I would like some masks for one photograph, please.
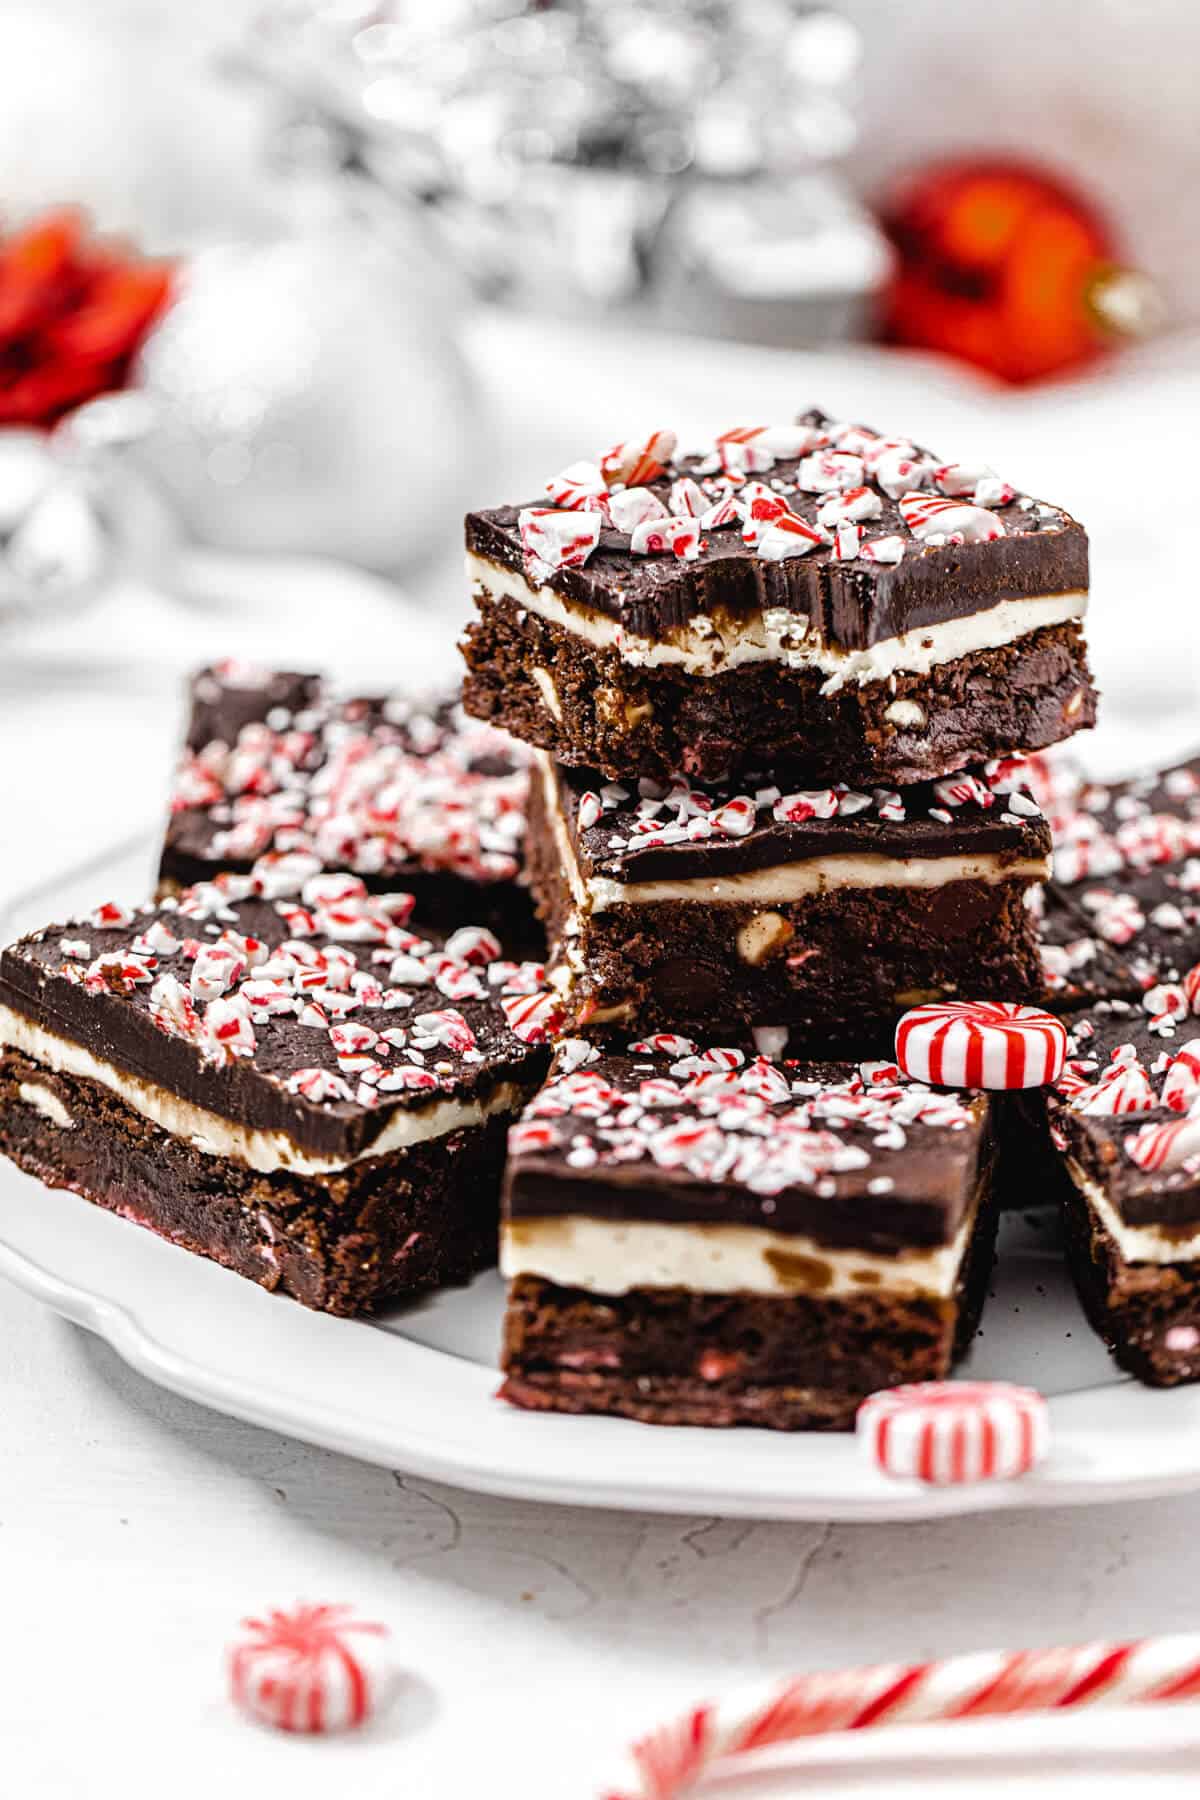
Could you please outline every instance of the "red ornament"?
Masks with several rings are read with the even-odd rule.
[[[883,307],[883,334],[889,341],[947,352],[1016,384],[1044,378],[1086,362],[1121,338],[1144,335],[1159,319],[1157,295],[1147,277],[1122,265],[1111,231],[1090,204],[1063,182],[1013,161],[944,163],[917,174],[891,196],[881,218],[897,252],[896,270]]]
[[[47,214],[0,241],[0,425],[51,426],[62,414],[99,394],[122,387],[135,353],[170,297],[170,266],[135,259],[122,246],[87,236],[84,216],[73,209]]]

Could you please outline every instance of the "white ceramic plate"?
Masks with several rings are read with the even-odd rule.
[[[866,1467],[850,1437],[654,1428],[623,1421],[519,1413],[495,1399],[502,1285],[495,1274],[363,1324],[310,1313],[63,1192],[51,1191],[0,1161],[0,1271],[70,1319],[97,1332],[148,1378],[219,1410],[376,1463],[488,1492],[555,1502],[768,1518],[871,1519],[929,1517],[965,1511],[1121,1499],[1200,1487],[1200,1388],[1148,1391],[1117,1373],[1081,1316],[1056,1252],[1055,1219],[1045,1211],[1006,1220],[995,1284],[968,1372],[1031,1383],[1050,1398],[1054,1453],[1041,1470],[1019,1482],[943,1490],[890,1481]],[[131,900],[147,890],[152,845],[143,841],[19,900],[3,920],[4,938],[110,898]]]

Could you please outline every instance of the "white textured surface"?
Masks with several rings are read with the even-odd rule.
[[[882,1527],[766,1524],[595,1513],[478,1498],[315,1451],[168,1395],[131,1373],[110,1350],[6,1287],[0,1307],[0,1375],[6,1452],[0,1460],[0,1556],[7,1647],[20,1646],[18,1670],[0,1688],[6,1790],[47,1800],[276,1791],[307,1800],[345,1789],[363,1800],[592,1799],[610,1747],[679,1706],[749,1675],[831,1663],[1110,1634],[1196,1628],[1197,1500]],[[640,423],[647,392],[665,416],[780,414],[809,397],[919,431],[963,456],[978,453],[1079,513],[1094,529],[1098,568],[1092,624],[1111,724],[1094,751],[1111,762],[1183,747],[1197,722],[1195,598],[1178,583],[1188,520],[1156,517],[1153,534],[1111,502],[1122,469],[1117,452],[1154,422],[1157,462],[1190,468],[1195,367],[970,409],[956,381],[855,357],[821,369],[809,359],[664,350],[619,343],[601,393],[580,397],[575,348],[530,387],[492,394],[513,452],[489,499]],[[401,638],[378,585],[313,570],[221,584],[222,604],[170,608],[152,596],[6,646],[0,664],[0,801],[5,824],[4,888],[113,842],[153,814],[176,710],[170,670],[212,649],[332,657],[350,619],[376,621],[375,666]],[[952,1741],[927,1735],[899,1760],[846,1772],[842,1753],[822,1752],[804,1794],[881,1800],[981,1800],[1011,1788],[1057,1800],[1193,1794],[1198,1721],[1184,1713],[988,1727]],[[299,1597],[348,1599],[392,1622],[414,1679],[405,1701],[373,1735],[326,1746],[282,1741],[239,1722],[220,1697],[220,1649],[242,1611]],[[444,636],[462,610],[458,553],[435,582]],[[483,342],[513,362],[529,346],[518,329]],[[571,389],[573,415],[546,418],[544,396]]]

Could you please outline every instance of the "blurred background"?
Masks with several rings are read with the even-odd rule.
[[[785,419],[813,402],[973,459],[1075,511],[1094,537],[1094,653],[1106,707],[1088,754],[1101,771],[1191,746],[1200,684],[1188,483],[1200,389],[1200,138],[1194,118],[1200,15],[1187,0],[998,0],[989,8],[858,0],[818,7],[791,0],[207,0],[0,0],[0,686],[9,741],[33,749],[44,777],[33,795],[20,758],[5,758],[3,806],[46,867],[141,827],[157,810],[184,668],[221,654],[419,684],[450,674],[465,600],[459,569],[460,516],[468,506],[528,498],[562,465],[658,423],[701,436],[734,423]]]

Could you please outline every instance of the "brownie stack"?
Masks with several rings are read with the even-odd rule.
[[[972,1328],[993,1231],[991,1109],[981,1097],[936,1095],[901,1081],[890,1059],[896,1018],[911,1005],[948,998],[1023,1001],[1041,997],[1040,956],[1030,894],[1049,872],[1050,827],[1022,782],[1020,754],[1055,744],[1095,720],[1081,621],[1087,594],[1087,536],[1063,510],[1017,492],[989,470],[944,461],[912,443],[811,411],[789,426],[731,430],[689,456],[663,431],[553,477],[543,503],[470,515],[467,564],[479,613],[464,638],[466,710],[536,747],[527,860],[573,1042],[515,1138],[503,1258],[514,1279],[506,1343],[507,1395],[523,1404],[691,1422],[843,1426],[871,1387],[943,1373]]]

